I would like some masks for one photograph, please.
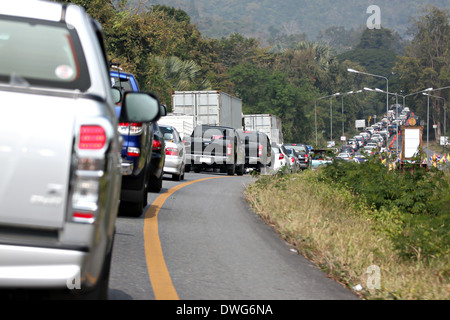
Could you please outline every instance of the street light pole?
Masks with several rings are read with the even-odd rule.
[[[429,121],[429,95],[427,95],[427,152],[429,151]],[[429,162],[429,158],[427,153],[427,164],[427,166]]]
[[[444,137],[446,137],[446,99],[443,97],[432,95],[431,95],[427,93],[423,92],[422,94],[428,96],[428,100],[430,96],[435,98],[442,99],[444,100]],[[446,147],[446,145],[443,146]],[[428,146],[427,147],[428,149]]]
[[[354,91],[350,91],[341,95],[342,111],[342,133],[343,137],[345,135],[344,124],[344,108],[343,97],[346,95],[354,94],[355,93],[359,93],[363,91],[364,90],[359,90],[355,92]]]
[[[330,110],[331,110],[330,114],[331,128],[331,138],[332,136],[332,101],[331,99],[332,97],[340,95],[340,93],[334,93],[334,94],[321,97],[316,99],[315,102],[315,125],[316,143],[316,147],[318,143],[317,132],[317,101],[326,98],[330,98]]]
[[[346,70],[349,72],[355,73],[359,73],[362,74],[376,77],[385,79],[386,81],[386,92],[388,92],[389,92],[389,85],[388,78],[383,76],[379,75],[372,74],[359,71],[349,68]],[[386,116],[388,115],[389,105],[389,94],[387,93],[386,96]]]

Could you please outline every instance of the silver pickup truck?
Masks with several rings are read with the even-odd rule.
[[[0,289],[18,289],[22,288],[61,289],[70,296],[82,297],[89,296],[104,298],[107,288],[116,219],[120,196],[121,176],[121,139],[117,129],[118,121],[141,122],[156,121],[160,115],[159,101],[153,96],[145,93],[128,93],[122,96],[119,90],[111,88],[108,62],[105,51],[101,26],[87,15],[81,7],[52,2],[15,0],[2,2],[0,9],[0,117],[2,121],[0,128]],[[115,107],[116,102],[123,102],[119,120],[116,114]]]

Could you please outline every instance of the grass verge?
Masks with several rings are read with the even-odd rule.
[[[388,214],[369,206],[352,193],[349,188],[344,188],[336,184],[322,182],[319,178],[319,170],[293,174],[279,174],[272,176],[263,176],[256,178],[246,191],[246,197],[252,208],[288,242],[294,246],[301,254],[313,262],[331,277],[352,289],[357,286],[361,288],[357,293],[364,299],[445,300],[450,299],[450,286],[449,282],[450,266],[449,254],[445,254],[425,259],[420,256],[420,247],[416,256],[406,259],[399,254],[392,240],[391,234],[394,217],[401,216],[391,212]],[[386,224],[384,229],[384,217],[388,217]]]

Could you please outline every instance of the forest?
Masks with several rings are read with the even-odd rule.
[[[376,29],[360,28],[351,32],[342,27],[333,27],[324,30],[318,40],[310,41],[306,34],[289,34],[279,38],[278,47],[270,46],[255,37],[245,36],[237,32],[216,38],[204,35],[187,11],[164,5],[143,5],[142,1],[131,7],[127,0],[73,0],[69,2],[83,6],[89,14],[101,23],[105,32],[107,49],[111,61],[120,64],[124,71],[134,73],[137,77],[142,90],[155,92],[170,111],[171,93],[175,90],[220,90],[242,98],[244,114],[261,113],[272,113],[282,118],[284,141],[315,144],[315,128],[317,123],[318,144],[324,146],[328,139],[336,140],[341,135],[352,136],[355,132],[355,119],[367,119],[374,115],[382,117],[386,109],[386,95],[361,90],[365,87],[381,89],[404,96],[430,87],[439,88],[448,86],[450,82],[450,41],[449,10],[433,6],[422,7],[415,17],[411,17],[408,27],[408,40],[392,29],[386,28]],[[442,131],[444,105],[449,96],[447,89],[432,92],[430,121],[437,126],[437,131]],[[422,119],[426,118],[427,98],[421,95],[409,95],[405,103]],[[372,74],[381,75],[385,78],[347,72],[349,68]],[[395,96],[390,94],[389,105],[395,104]],[[337,97],[320,99],[339,92]],[[335,136],[330,136],[332,125],[335,129]],[[337,47],[332,45],[340,41],[341,45]],[[276,30],[272,27],[272,34],[276,35]]]

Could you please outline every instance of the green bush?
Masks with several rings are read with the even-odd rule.
[[[424,259],[441,256],[449,253],[449,235],[448,230],[450,219],[450,176],[448,172],[435,170],[428,171],[424,168],[410,167],[389,171],[388,167],[381,162],[379,158],[373,157],[367,162],[359,164],[347,162],[336,162],[322,169],[319,178],[323,182],[336,184],[349,189],[357,197],[357,201],[364,203],[373,209],[369,217],[376,220],[379,226],[379,230],[389,235],[400,256],[404,258],[414,257]]]

